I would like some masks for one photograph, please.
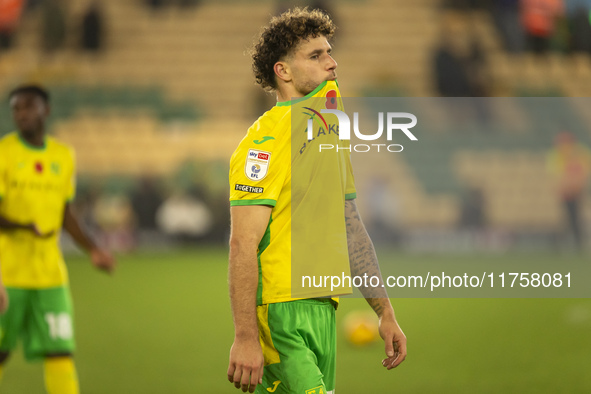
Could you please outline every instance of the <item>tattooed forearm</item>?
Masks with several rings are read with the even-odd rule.
[[[375,276],[380,278],[380,283],[379,287],[381,288],[381,275],[376,254],[373,245],[361,220],[354,200],[347,200],[345,206],[345,217],[347,232],[347,236],[349,256],[352,271],[352,275],[358,275],[362,276],[367,273],[368,276]]]
[[[387,303],[385,300],[389,300],[386,298],[366,298],[367,302],[378,316],[382,316],[383,313],[385,308]]]
[[[367,274],[368,282],[371,277],[379,278],[379,283],[376,287],[368,286],[359,288],[361,292],[378,316],[382,315],[386,309],[391,310],[391,306],[383,281],[374,247],[357,210],[355,200],[347,200],[345,204],[345,219],[346,223],[349,257],[352,276],[356,276],[363,277]],[[375,279],[372,284],[376,284]]]

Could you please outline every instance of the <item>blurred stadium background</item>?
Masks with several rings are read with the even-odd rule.
[[[275,101],[254,85],[246,49],[269,16],[300,2],[287,1],[45,0],[15,1],[0,0],[0,94],[3,98],[19,83],[42,83],[52,93],[51,133],[76,148],[79,177],[76,210],[98,238],[120,254],[120,271],[111,279],[95,274],[66,238],[77,317],[79,350],[77,355],[83,393],[222,393],[235,391],[225,380],[227,356],[233,333],[226,287],[226,243],[228,227],[228,159],[250,124]],[[477,126],[422,135],[409,154],[390,155],[370,177],[359,176],[361,210],[382,257],[394,260],[433,260],[476,259],[487,253],[509,262],[548,260],[561,263],[586,261],[588,253],[578,249],[569,231],[547,159],[557,133],[566,127],[582,145],[590,144],[591,38],[589,1],[547,1],[547,16],[531,23],[520,18],[519,9],[529,1],[348,0],[315,2],[333,15],[339,27],[334,46],[343,96],[438,97],[553,97],[575,114],[566,122],[539,122],[528,128],[485,133]],[[586,372],[591,358],[591,303],[587,300],[532,300],[400,299],[393,302],[410,342],[410,359],[396,372],[381,371],[381,345],[358,348],[339,340],[338,393],[379,392],[437,393],[558,392],[591,392],[591,380]],[[26,365],[17,354],[7,369],[0,393],[42,393],[41,366]],[[0,109],[0,134],[14,129],[6,99]],[[591,200],[583,196],[581,222],[584,229],[591,220]],[[362,308],[363,300],[343,300],[339,320],[349,310]]]

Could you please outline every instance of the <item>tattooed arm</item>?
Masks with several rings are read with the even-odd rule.
[[[379,283],[378,287],[361,287],[360,290],[368,303],[379,317],[379,326],[380,334],[385,343],[385,350],[388,357],[382,361],[383,366],[389,370],[399,365],[406,358],[406,338],[396,320],[393,308],[388,297],[383,281],[374,247],[361,219],[354,200],[347,200],[345,204],[345,215],[349,256],[352,276],[379,277]]]

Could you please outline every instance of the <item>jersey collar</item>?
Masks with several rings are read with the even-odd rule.
[[[42,151],[46,149],[47,145],[47,138],[45,135],[44,137],[42,146],[38,146],[30,144],[29,142],[24,139],[20,133],[21,132],[16,131],[16,133],[20,142],[27,148],[36,151]]]
[[[328,81],[325,81],[320,84],[311,92],[305,96],[303,97],[294,99],[289,101],[278,102],[277,101],[276,106],[289,106],[296,103],[314,96],[316,94],[322,89],[325,87]],[[338,87],[338,83],[335,79],[335,82]]]

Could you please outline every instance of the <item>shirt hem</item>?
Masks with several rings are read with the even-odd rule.
[[[308,297],[300,298],[284,297],[280,298],[276,298],[269,300],[263,300],[263,302],[256,305],[258,306],[270,304],[294,301],[311,299],[320,298],[329,298],[337,303],[339,302],[339,297],[347,295],[352,294],[352,290],[351,292],[339,294],[338,296],[332,295],[320,295]]]
[[[5,281],[4,287],[9,288],[14,288],[31,290],[42,289],[47,289],[63,287],[67,287],[69,284],[69,282],[67,282],[56,284],[33,285],[29,284],[12,283],[8,282],[7,284]]]

